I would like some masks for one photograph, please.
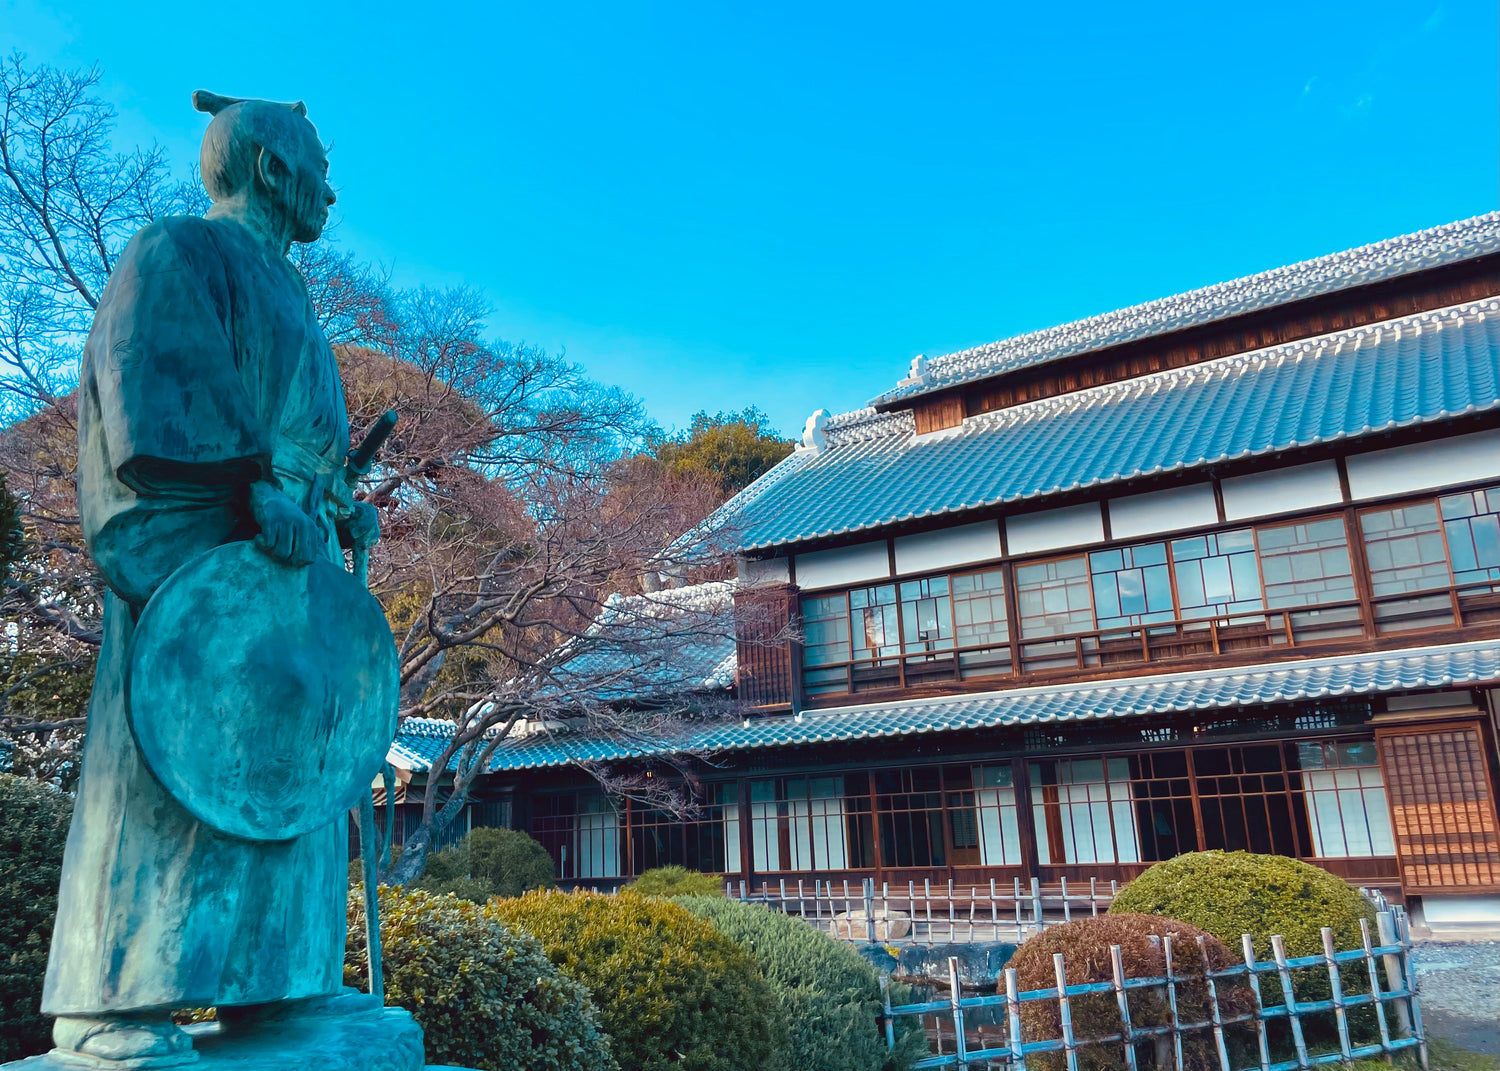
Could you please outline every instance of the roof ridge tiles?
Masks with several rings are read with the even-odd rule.
[[[872,405],[880,405],[984,378],[1220,320],[1464,260],[1500,251],[1500,212],[1491,212],[1214,284],[929,359],[921,381],[897,387],[875,398]]]

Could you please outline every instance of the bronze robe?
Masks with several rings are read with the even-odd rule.
[[[135,622],[148,597],[176,568],[216,545],[254,536],[245,503],[249,482],[273,477],[321,524],[330,558],[343,565],[333,523],[349,433],[337,365],[296,270],[233,220],[172,217],[150,224],[129,243],[104,291],[82,360],[79,394],[79,505],[85,540],[107,584],[104,635],[90,707],[80,786],[64,859],[58,910],[42,1005],[45,1014],[82,1016],[190,1006],[250,1004],[337,992],[342,983],[347,845],[345,819],[292,841],[256,842],[230,837],[196,820],[163,790],[144,764],[128,725],[124,688]]]

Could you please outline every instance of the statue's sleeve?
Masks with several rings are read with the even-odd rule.
[[[142,496],[197,498],[225,493],[229,488],[270,475],[271,440],[249,393],[227,325],[229,290],[222,256],[199,221],[153,223],[134,238],[117,265],[99,307],[89,344],[109,464],[121,482]]]

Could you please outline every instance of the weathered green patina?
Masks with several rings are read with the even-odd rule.
[[[84,535],[109,590],[79,793],[66,853],[42,1010],[56,1016],[57,1065],[126,1069],[173,1066],[198,1060],[191,1037],[169,1023],[174,1008],[216,1005],[223,1024],[210,1032],[216,1052],[251,1037],[277,1066],[309,1066],[292,1050],[281,1063],[270,1038],[298,1036],[291,1022],[345,1022],[318,1036],[363,1037],[376,1050],[384,1026],[407,1038],[415,1024],[342,989],[348,808],[371,783],[394,728],[396,681],[393,642],[377,603],[343,567],[346,547],[362,559],[379,536],[374,510],[353,500],[343,469],[351,442],[338,370],[299,275],[285,257],[291,242],[316,240],[334,200],[324,151],[302,106],[199,94],[194,104],[214,115],[204,138],[201,173],[214,204],[207,217],[158,219],[131,240],[104,291],[81,364],[79,395],[79,503]],[[402,1064],[420,1068],[420,1042]]]

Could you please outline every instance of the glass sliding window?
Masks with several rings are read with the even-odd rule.
[[[850,628],[855,663],[851,670],[853,688],[891,686],[899,682],[896,660],[900,650],[900,639],[895,585],[880,585],[872,587],[856,589],[849,592]]]
[[[1253,532],[1250,528],[1179,539],[1171,542],[1171,552],[1181,619],[1195,619],[1227,617],[1260,610],[1263,605]]]
[[[1428,501],[1393,508],[1363,511],[1359,516],[1369,567],[1377,628],[1382,632],[1437,627],[1453,623],[1453,606],[1447,590],[1405,599],[1388,597],[1448,588],[1450,579],[1446,548],[1436,502]]]
[[[1249,851],[1266,854],[1297,856],[1296,821],[1280,746],[1275,744],[1195,748],[1191,753],[1199,801],[1205,850]]]
[[[757,872],[795,871],[800,872],[839,870],[873,865],[869,802],[864,774],[852,776],[854,795],[847,795],[845,776],[775,778],[750,782],[751,809],[751,842],[753,865]]]
[[[953,671],[954,625],[949,577],[944,576],[902,582],[899,586],[902,648],[905,654],[905,680],[908,685],[927,679],[952,678]]]
[[[944,813],[941,771],[936,767],[920,767],[912,769],[875,771],[874,777],[880,826],[880,847],[883,866],[887,868],[922,868],[947,866],[947,858],[943,821]]]
[[[951,586],[957,647],[965,649],[959,655],[961,677],[967,678],[1006,673],[1010,670],[1009,635],[1002,570],[995,569],[951,577]]]
[[[1095,613],[1100,630],[1174,620],[1175,617],[1165,543],[1152,543],[1138,546],[1091,553],[1089,559]]]
[[[801,602],[803,635],[804,687],[809,694],[846,691],[848,687],[848,672],[846,666],[851,654],[848,596],[842,592],[836,594],[804,598]]]
[[[1141,861],[1128,758],[1051,761],[1031,764],[1033,811],[1040,860],[1057,864],[1084,863],[1121,863]]]
[[[1256,534],[1264,583],[1266,605],[1271,608],[1306,606],[1352,601],[1356,596],[1344,522],[1340,516],[1259,529]]]
[[[1301,771],[1309,824],[1312,856],[1325,858],[1387,856],[1395,854],[1389,808],[1374,741],[1324,741],[1295,743],[1295,760]]]
[[[1448,543],[1455,584],[1469,585],[1500,581],[1500,486],[1441,498],[1439,508]]]
[[[712,795],[704,801],[697,818],[686,820],[667,811],[636,805],[629,812],[630,866],[634,875],[655,867],[675,864],[704,872],[723,873],[738,869],[740,846],[738,842],[739,822],[729,820],[725,807],[732,807],[737,816],[737,800],[727,786],[714,786]],[[735,834],[735,841],[729,842],[730,832]]]
[[[1087,561],[1084,556],[1016,566],[1015,572],[1021,636],[1029,638],[1062,635],[1090,631],[1095,627]]]
[[[612,801],[604,795],[585,796],[581,801],[576,821],[573,857],[576,861],[575,876],[580,879],[617,877],[621,875],[620,858],[620,820]]]
[[[1356,595],[1344,522],[1341,516],[1255,529],[1267,609],[1308,607],[1281,615],[1267,615],[1273,626],[1273,642],[1286,642],[1286,631],[1298,643],[1362,635],[1361,610],[1355,603]]]

